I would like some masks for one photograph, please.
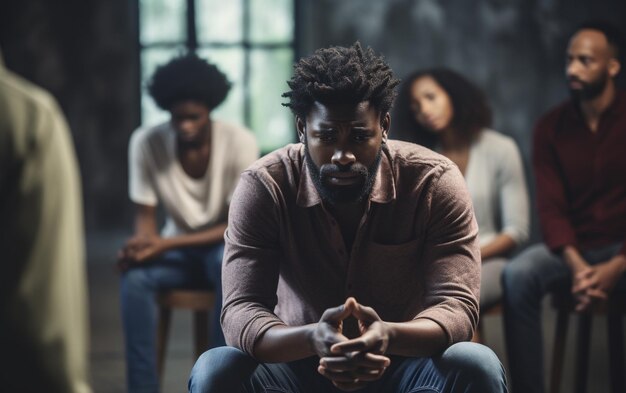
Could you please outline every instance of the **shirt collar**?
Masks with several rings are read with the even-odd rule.
[[[385,145],[382,152],[381,162],[378,168],[376,176],[370,197],[370,201],[380,203],[388,203],[396,199],[396,191],[395,180],[392,169],[390,156],[388,150]],[[304,149],[304,145],[301,145],[300,151],[302,166],[301,174],[298,187],[296,201],[297,205],[303,207],[310,207],[321,204],[322,200],[312,180],[310,171],[306,163]]]

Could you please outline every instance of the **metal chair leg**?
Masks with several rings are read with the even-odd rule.
[[[171,316],[171,311],[169,308],[161,306],[159,314],[159,321],[157,331],[157,371],[160,379],[162,379],[163,372],[164,368],[165,354],[167,346]]]
[[[592,319],[593,315],[590,313],[584,313],[579,316],[576,363],[576,374],[575,378],[576,382],[576,393],[585,393],[587,390],[589,351]]]
[[[555,332],[551,372],[550,393],[560,393],[560,383],[561,385],[564,358],[565,346],[568,329],[569,315],[569,310],[564,308],[559,308],[557,312],[557,320]]]
[[[608,340],[610,367],[610,375],[612,390],[613,393],[621,393],[626,392],[626,387],[624,375],[626,372],[624,358],[623,315],[621,310],[610,309],[607,316]]]

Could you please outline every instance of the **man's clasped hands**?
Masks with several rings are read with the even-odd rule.
[[[322,316],[315,330],[311,341],[314,350],[320,358],[318,372],[332,381],[336,387],[348,391],[360,389],[370,382],[380,379],[386,369],[390,364],[390,358],[384,355],[389,345],[390,331],[373,308],[361,305],[351,296],[344,304],[334,308],[327,309]],[[349,340],[343,333],[343,322],[350,317],[357,319],[360,336]]]

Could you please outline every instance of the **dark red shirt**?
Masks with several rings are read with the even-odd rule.
[[[622,253],[626,253],[626,92],[618,91],[612,105],[602,114],[595,134],[590,130],[577,104],[570,100],[560,105],[542,117],[536,125],[533,143],[533,163],[536,180],[537,205],[544,241],[553,252],[567,245],[572,245],[582,250],[623,242]]]

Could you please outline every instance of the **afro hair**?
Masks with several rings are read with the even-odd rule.
[[[188,53],[177,57],[165,64],[158,67],[148,83],[148,91],[159,107],[165,110],[171,110],[172,106],[182,101],[192,100],[202,103],[212,110],[222,103],[230,90],[231,84],[223,73],[214,65],[192,53]]]

